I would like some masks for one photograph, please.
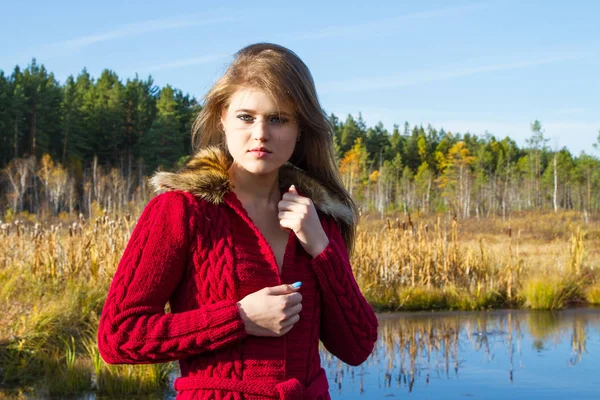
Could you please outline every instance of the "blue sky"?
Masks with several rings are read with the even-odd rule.
[[[15,65],[26,66],[34,56],[63,82],[69,74],[77,75],[84,67],[96,78],[105,67],[116,71],[121,78],[152,75],[158,85],[169,84],[200,98],[223,72],[235,51],[250,43],[264,41],[279,43],[295,51],[312,70],[323,108],[343,119],[348,114],[361,115],[370,127],[381,120],[390,131],[394,123],[427,124],[454,132],[483,134],[487,131],[500,138],[511,136],[522,146],[531,134],[530,123],[536,119],[541,120],[550,148],[567,147],[577,155],[582,151],[598,155],[592,147],[600,128],[600,1],[518,0],[464,1],[261,1],[106,1],[98,2],[64,1],[39,1],[21,2],[0,0],[3,18],[0,29],[0,68],[9,74]]]

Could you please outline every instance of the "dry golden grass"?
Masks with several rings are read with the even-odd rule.
[[[586,293],[586,298],[589,304],[593,305],[594,306],[600,306],[600,282],[596,282],[593,286],[589,287]]]
[[[358,240],[353,260],[356,276],[370,301],[380,309],[419,309],[440,308],[467,309],[503,306],[523,306],[538,308],[535,301],[527,301],[539,290],[526,284],[533,279],[550,275],[560,281],[561,287],[570,288],[558,292],[564,299],[553,303],[559,308],[570,303],[586,300],[582,289],[597,281],[597,273],[600,263],[600,225],[598,220],[584,221],[575,212],[562,213],[537,213],[523,214],[511,220],[496,218],[458,221],[442,217],[388,218],[384,221],[373,218],[364,218],[359,230]]]
[[[4,317],[0,323],[0,383],[19,386],[37,394],[62,395],[94,389],[97,393],[124,396],[155,393],[165,387],[167,374],[173,369],[173,364],[133,366],[111,366],[102,361],[97,351],[96,334],[98,320],[111,280],[135,222],[128,214],[117,218],[100,215],[89,221],[77,216],[69,221],[36,222],[35,218],[16,218],[10,223],[0,223],[0,247],[5,250],[0,255],[0,312]]]
[[[379,310],[455,309],[468,310],[507,307],[558,308],[577,302],[599,303],[597,270],[600,257],[600,228],[597,220],[584,221],[574,213],[523,214],[509,221],[498,219],[455,221],[444,217],[390,218],[383,220],[364,218],[360,226],[352,263],[358,282],[369,301]],[[108,366],[99,357],[95,343],[97,321],[111,280],[141,209],[128,214],[108,216],[97,209],[92,219],[66,215],[41,221],[32,214],[11,215],[0,223],[0,311],[0,366],[4,383],[27,387],[36,382],[50,382],[45,388],[54,394],[69,393],[87,388],[98,392],[124,395],[155,392],[166,383],[166,375],[172,366],[162,367],[148,365],[131,367]],[[550,281],[539,278],[552,276],[557,286],[548,286]]]

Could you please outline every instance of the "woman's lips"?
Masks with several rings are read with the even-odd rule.
[[[266,157],[271,154],[271,152],[264,150],[251,150],[250,153],[254,155],[254,156],[258,158],[262,158]]]

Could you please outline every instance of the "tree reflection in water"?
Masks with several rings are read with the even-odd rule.
[[[481,364],[488,365],[494,363],[497,355],[502,354],[501,368],[506,371],[506,383],[512,384],[519,369],[524,368],[524,352],[548,353],[559,344],[570,340],[572,351],[562,362],[571,366],[579,365],[587,352],[586,346],[589,333],[592,328],[597,336],[600,331],[600,311],[591,309],[553,312],[516,311],[425,313],[400,313],[380,315],[379,338],[372,356],[360,367],[351,367],[344,364],[323,349],[321,353],[323,364],[331,383],[331,392],[343,395],[344,383],[349,381],[362,395],[366,385],[376,384],[378,389],[404,388],[409,392],[413,391],[417,382],[420,386],[428,386],[433,379],[461,379],[460,374],[468,359],[470,368],[478,368],[475,355],[480,354]],[[527,348],[522,347],[527,342]]]

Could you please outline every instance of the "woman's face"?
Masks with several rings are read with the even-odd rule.
[[[273,172],[289,160],[294,150],[298,133],[298,126],[293,109],[288,103],[275,103],[265,92],[255,88],[241,88],[232,95],[228,106],[223,108],[221,118],[225,133],[228,149],[237,165],[252,173],[261,175]]]

